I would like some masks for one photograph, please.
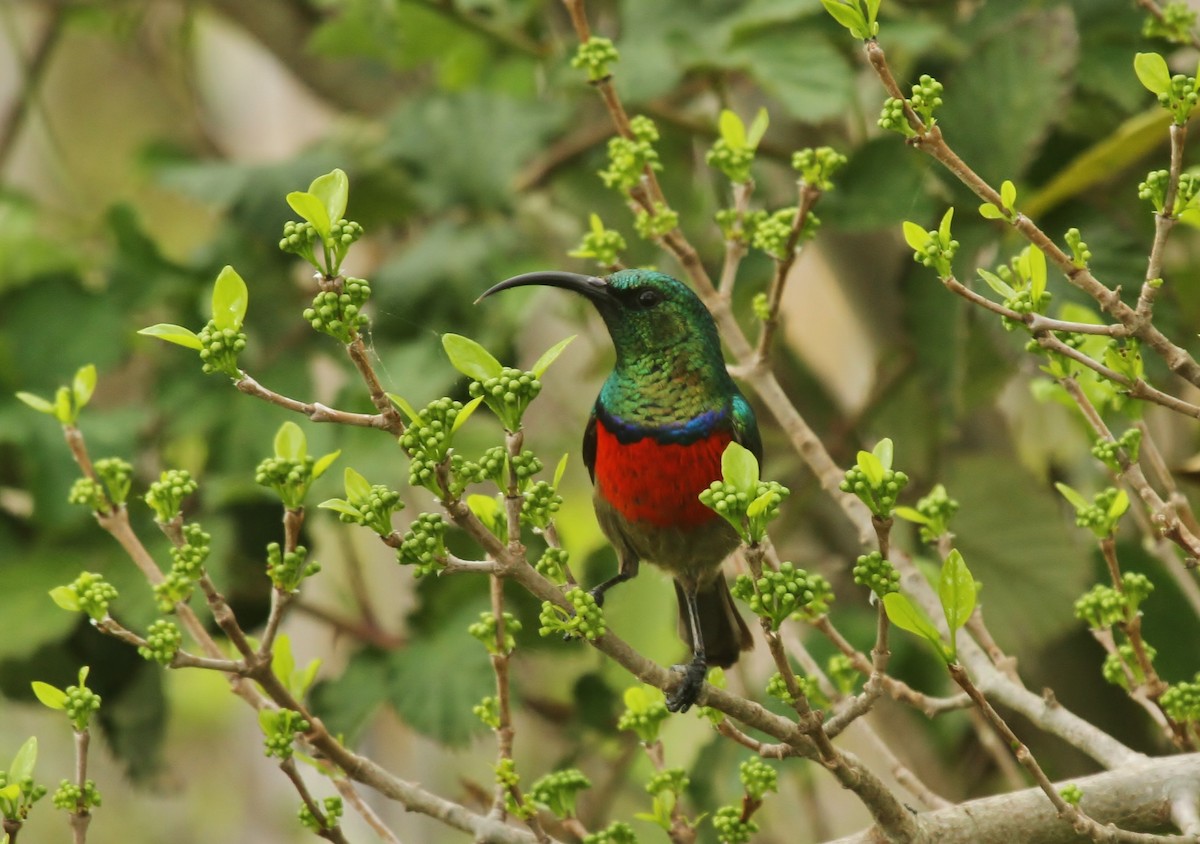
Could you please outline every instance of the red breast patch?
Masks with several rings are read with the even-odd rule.
[[[597,419],[596,435],[595,482],[600,494],[626,519],[636,522],[647,522],[664,527],[685,527],[702,524],[718,516],[699,501],[698,495],[714,481],[721,479],[721,455],[733,436],[730,431],[719,431],[689,444],[659,443],[649,435],[633,443],[622,443]]]

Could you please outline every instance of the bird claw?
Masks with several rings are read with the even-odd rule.
[[[693,661],[683,665],[676,665],[671,668],[673,672],[682,672],[683,676],[672,692],[667,696],[666,707],[671,712],[685,713],[696,702],[703,687],[707,669],[706,663],[702,661]]]

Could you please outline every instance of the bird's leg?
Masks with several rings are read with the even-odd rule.
[[[699,613],[696,601],[696,585],[686,585],[682,591],[693,647],[691,661],[683,666],[675,666],[683,669],[683,677],[673,692],[667,697],[666,704],[667,709],[672,712],[686,712],[696,701],[702,688],[707,672],[707,664],[705,648],[699,622]]]
[[[619,551],[620,555],[619,571],[616,575],[589,590],[589,592],[598,606],[603,606],[605,594],[611,588],[618,584],[631,579],[637,575],[639,568],[639,558],[635,555]]]

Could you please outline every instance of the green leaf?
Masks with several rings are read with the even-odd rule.
[[[1017,192],[1014,183],[1010,180],[1006,179],[1002,183],[1000,192],[1002,207],[1007,210],[1012,211],[1016,200]]]
[[[601,235],[604,233],[605,229],[603,222],[599,215],[593,212],[589,214],[589,224],[591,232],[596,235]]]
[[[741,150],[747,146],[747,138],[745,126],[741,118],[734,111],[724,108],[719,115],[718,126],[720,136],[732,150]]]
[[[8,779],[16,784],[28,777],[32,777],[37,758],[38,748],[38,742],[36,736],[31,736],[22,745],[17,752],[8,771]]]
[[[77,593],[73,589],[68,586],[59,586],[49,591],[49,595],[56,605],[65,610],[72,612],[79,612],[82,608]]]
[[[313,690],[311,697],[313,711],[334,735],[346,735],[351,744],[381,703],[386,699],[388,678],[390,672],[389,655],[372,647],[366,647],[356,651],[350,658],[347,666],[339,676],[328,680],[322,680]]]
[[[336,167],[334,170],[315,179],[310,185],[308,193],[314,196],[322,203],[331,226],[344,218],[348,200],[348,178],[344,171]]]
[[[419,418],[418,413],[405,399],[397,394],[387,393],[387,397],[407,416],[410,422],[416,422]]]
[[[1017,295],[1014,289],[996,274],[981,268],[977,268],[977,273],[989,286],[995,292],[1006,299],[1012,298]]]
[[[722,456],[722,473],[724,481],[733,485],[737,491],[750,494],[755,493],[759,479],[759,469],[758,462],[754,455],[747,449],[735,442],[731,442],[726,447]]]
[[[289,635],[279,634],[276,639],[273,647],[271,669],[274,676],[291,692],[291,679],[295,669],[295,661]]]
[[[1027,249],[1031,300],[1036,308],[1046,288],[1047,280],[1047,267],[1045,255],[1038,247],[1031,245]]]
[[[186,328],[177,325],[161,323],[141,329],[137,333],[141,335],[156,337],[165,341],[196,350],[203,349],[202,343],[196,333]]]
[[[922,637],[931,643],[942,657],[945,658],[945,649],[940,633],[921,609],[905,595],[899,592],[892,592],[882,598],[886,614],[891,623],[904,630]]]
[[[535,376],[540,378],[549,367],[559,356],[571,342],[575,339],[577,335],[572,335],[557,343],[541,355],[531,369]]]
[[[754,519],[761,515],[770,505],[771,499],[774,493],[769,491],[754,499],[747,507],[746,514],[749,519]]]
[[[806,121],[834,120],[857,102],[853,70],[843,53],[838,51],[827,35],[813,27],[806,28],[765,26],[736,40],[731,49],[723,50],[719,56],[706,58],[732,71],[749,74],[780,106],[787,115]],[[661,51],[661,45],[653,46]]]
[[[15,394],[17,399],[38,412],[50,415],[55,415],[55,407],[53,403],[35,394],[20,391]]]
[[[331,222],[324,203],[320,198],[309,192],[296,192],[287,193],[286,199],[290,207],[305,220],[313,226],[322,240],[329,237],[331,233]]]
[[[34,680],[31,684],[33,692],[39,701],[48,708],[56,710],[66,710],[67,696],[63,690],[44,682]]]
[[[877,488],[882,485],[884,478],[884,467],[879,458],[873,453],[860,450],[857,454],[856,462],[858,467],[865,475],[869,485],[873,488]]]
[[[274,439],[274,447],[275,457],[303,462],[307,455],[307,448],[306,437],[302,429],[295,423],[291,421],[286,421],[279,428]]]
[[[882,438],[871,451],[879,460],[884,471],[892,469],[894,446],[893,441],[889,438]]]
[[[1104,350],[1104,364],[1111,369],[1119,373],[1128,374],[1127,371],[1126,359],[1116,347],[1112,346],[1106,346]]]
[[[952,205],[945,213],[939,225],[938,233],[940,238],[943,243],[949,243],[951,239],[951,226],[954,209]]]
[[[837,176],[837,189],[821,199],[821,218],[827,226],[847,231],[873,231],[877,229],[899,228],[905,219],[928,219],[935,209],[935,200],[927,190],[929,170],[920,159],[911,155],[912,151],[889,138],[877,137],[852,151],[847,165]]]
[[[12,801],[14,803],[20,799],[21,791],[19,783],[14,782],[0,789],[0,800]],[[0,840],[6,844],[10,840],[6,833],[4,838]]]
[[[840,24],[857,37],[863,38],[868,37],[866,23],[861,11],[857,6],[851,6],[841,0],[821,0],[822,4],[828,13]]]
[[[633,713],[642,713],[661,703],[663,699],[661,691],[654,687],[640,685],[627,688],[623,694],[623,702],[626,709]]]
[[[1200,228],[1200,208],[1191,207],[1179,212],[1178,216],[1178,220],[1182,223],[1194,228]]]
[[[965,625],[974,609],[976,602],[976,586],[975,581],[960,552],[955,548],[947,557],[943,564],[938,584],[938,592],[949,630],[952,634],[951,639],[952,650],[954,645],[953,632]]]
[[[215,327],[222,330],[229,329],[239,331],[242,326],[248,303],[248,290],[245,282],[232,266],[226,265],[219,274],[215,282],[212,299],[212,316]]]
[[[906,506],[896,506],[893,510],[894,515],[906,521],[922,525],[927,525],[931,524],[931,520],[926,516],[914,508]]]
[[[495,357],[476,341],[458,334],[447,333],[442,336],[442,345],[452,365],[461,373],[478,381],[483,381],[501,374],[503,367]]]
[[[480,396],[468,402],[459,412],[452,424],[451,432],[452,434],[458,431],[472,415],[482,402],[484,397]]]
[[[911,221],[903,221],[903,232],[906,243],[916,252],[923,252],[932,240],[932,237],[928,231],[921,226]]]
[[[58,421],[64,425],[73,423],[75,420],[75,415],[72,408],[72,397],[70,389],[64,386],[57,389],[55,394],[54,407],[54,414]]]
[[[882,0],[866,0],[867,17],[868,23],[872,25],[876,22],[879,10]]]
[[[298,698],[303,698],[315,680],[318,670],[322,664],[322,660],[318,658],[314,658],[309,663],[304,670],[295,677],[295,683],[293,692]]]
[[[1135,73],[1143,86],[1152,93],[1156,95],[1169,91],[1171,84],[1171,74],[1165,59],[1158,53],[1137,53],[1134,58],[1133,65]]]
[[[1053,176],[1023,202],[1024,212],[1029,217],[1038,218],[1057,205],[1088,190],[1095,185],[1110,181],[1115,173],[1120,173],[1158,147],[1171,120],[1169,113],[1156,105],[1129,118],[1066,164],[1059,167]]]
[[[1006,219],[1005,213],[993,203],[989,202],[984,202],[979,207],[979,214],[986,219]]]
[[[1061,482],[1056,482],[1055,486],[1061,495],[1068,500],[1077,511],[1085,509],[1091,504],[1079,493],[1071,487]]]
[[[1110,521],[1114,523],[1127,511],[1130,505],[1130,500],[1125,490],[1120,489],[1109,508],[1107,515]]]
[[[501,515],[500,505],[495,497],[481,494],[470,494],[467,499],[467,504],[472,513],[486,525],[492,525]]]
[[[564,474],[568,464],[569,457],[569,453],[564,453],[557,465],[553,477],[552,488],[557,490],[560,482]]]
[[[466,602],[456,612],[452,612],[427,634],[411,638],[403,649],[389,656],[388,697],[397,714],[406,726],[445,745],[463,746],[485,728],[470,710],[485,695],[494,694],[495,678],[488,655],[472,637],[463,635],[462,631],[479,617],[480,603]],[[451,669],[430,671],[430,666],[442,666]]]
[[[747,131],[746,138],[746,145],[752,149],[756,149],[767,131],[769,124],[769,113],[765,107],[760,107]]]
[[[1059,494],[1047,489],[1041,477],[1024,468],[1027,456],[1017,460],[1013,452],[1003,451],[986,456],[961,457],[948,461],[938,474],[962,505],[955,519],[955,545],[969,562],[976,579],[987,583],[987,611],[992,618],[1021,619],[992,631],[1003,650],[1036,653],[1077,629],[1072,614],[1060,612],[1093,582],[1092,562],[1088,554],[1080,554],[1080,536],[1073,522],[1062,518]],[[1031,426],[1026,435],[1041,442],[1050,435],[1043,415],[1024,420]],[[1069,429],[1061,434],[1071,443],[1077,443],[1077,431]]]
[[[366,501],[371,495],[371,484],[364,476],[352,467],[348,466],[344,470],[344,487],[347,498],[350,502],[359,503]]]
[[[312,477],[314,480],[322,476],[332,463],[340,456],[341,451],[340,449],[324,455],[315,461],[312,472]]]
[[[1070,4],[1041,4],[1040,10],[1017,3],[987,4],[995,9],[985,31],[982,26],[970,42],[971,60],[958,64],[952,75],[943,80],[949,93],[937,119],[946,137],[952,139],[956,153],[990,183],[999,184],[1002,179],[1022,176],[1035,156],[1042,150],[1048,133],[1063,120],[1064,106],[1075,91],[1080,45],[1079,27]]]
[[[76,408],[82,408],[88,403],[93,394],[97,381],[97,371],[95,365],[89,364],[80,368],[76,373],[73,380],[72,390]]]
[[[347,500],[333,498],[335,499],[328,499],[318,504],[318,508],[331,510],[340,513],[356,518],[362,517],[357,508],[353,507]]]

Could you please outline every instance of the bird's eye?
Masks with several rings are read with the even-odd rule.
[[[645,308],[649,308],[655,306],[662,300],[662,296],[658,291],[651,289],[644,289],[638,293],[636,300],[639,306]]]

